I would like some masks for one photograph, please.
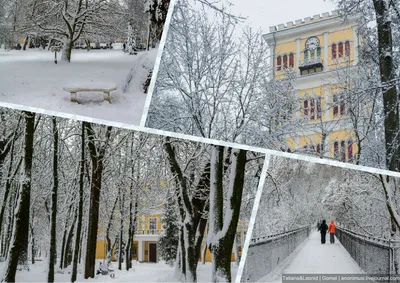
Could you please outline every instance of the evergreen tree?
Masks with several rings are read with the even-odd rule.
[[[176,211],[176,203],[174,197],[170,195],[164,207],[164,213],[162,218],[163,228],[163,233],[159,240],[159,246],[161,253],[163,257],[167,262],[176,259],[179,237],[179,230],[177,221],[178,217]]]

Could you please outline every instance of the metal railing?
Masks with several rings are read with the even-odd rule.
[[[136,231],[136,234],[141,235],[158,235],[162,233],[162,228],[161,230],[155,229],[140,229]]]
[[[304,227],[290,231],[277,234],[269,235],[252,239],[248,249],[246,261],[242,278],[242,282],[252,282],[257,281],[271,272],[282,262],[303,242],[307,239],[311,231],[311,227]]]
[[[389,240],[363,235],[341,227],[336,227],[336,236],[340,242],[363,271],[369,274],[398,274],[399,271],[396,265],[396,256],[400,250],[400,241]]]
[[[321,64],[323,64],[323,62],[322,58],[317,56],[318,57],[312,57],[308,58],[303,61],[299,61],[299,67],[304,67],[312,65]]]

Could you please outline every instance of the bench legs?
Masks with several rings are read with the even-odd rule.
[[[110,104],[111,102],[110,92],[104,92],[104,100],[109,102]]]
[[[104,92],[104,100],[109,102],[110,103],[111,103],[111,99],[110,92]],[[77,92],[71,92],[71,102],[77,102]]]
[[[77,102],[77,93],[75,92],[71,92],[71,102]]]

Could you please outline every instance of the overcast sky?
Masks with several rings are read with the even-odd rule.
[[[264,33],[269,32],[269,27],[290,21],[293,21],[318,14],[321,14],[325,12],[330,12],[337,8],[331,0],[254,0],[229,0],[234,5],[230,7],[233,14],[240,15],[247,18],[246,23],[251,26],[258,29],[261,28]]]

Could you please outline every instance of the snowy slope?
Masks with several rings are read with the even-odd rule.
[[[11,52],[0,51],[0,101],[51,110],[101,119],[139,125],[146,97],[143,91],[141,84],[146,80],[148,73],[153,67],[157,52],[157,48],[147,52],[142,52],[135,56],[126,54],[119,50],[92,50],[88,52],[84,50],[73,50],[71,64],[61,62],[54,64],[54,53],[44,50],[10,51]],[[78,100],[79,104],[70,102],[70,93],[63,90],[63,87],[118,87],[118,90],[111,94],[112,104],[102,101],[102,93],[78,93]],[[125,87],[129,77],[130,85]]]

